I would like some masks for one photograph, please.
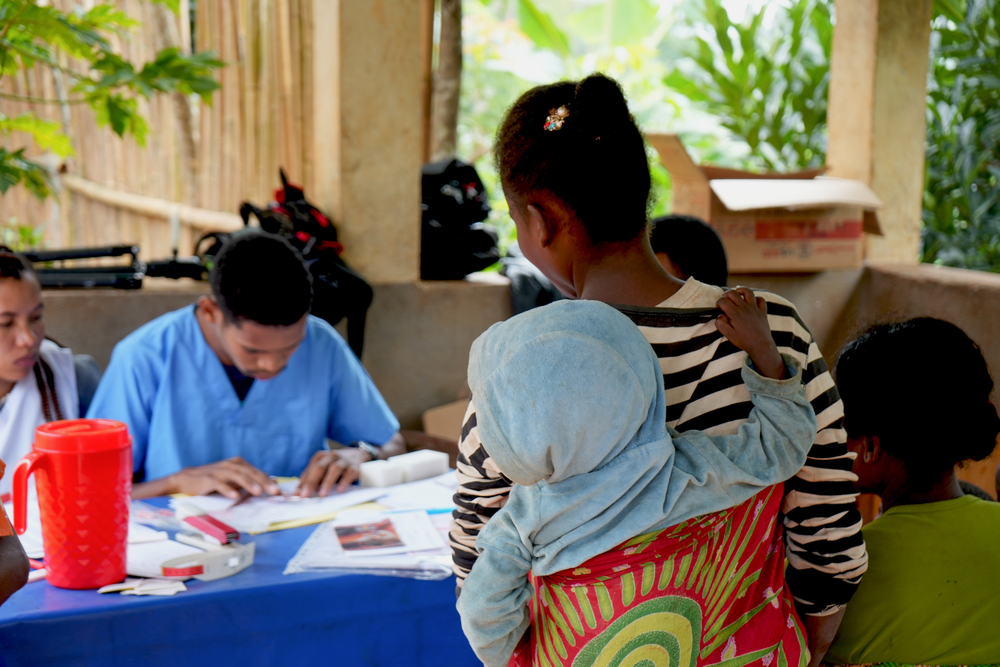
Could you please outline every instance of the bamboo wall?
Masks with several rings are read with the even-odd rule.
[[[308,96],[311,55],[308,0],[204,0],[197,3],[194,39],[197,50],[213,50],[227,65],[216,74],[223,87],[214,94],[211,106],[179,96],[162,95],[139,105],[150,129],[144,149],[131,138],[120,139],[108,128],[98,128],[93,111],[86,104],[68,104],[69,133],[77,153],[65,163],[65,170],[105,189],[106,197],[96,198],[65,180],[60,198],[41,203],[19,186],[0,198],[0,224],[15,216],[21,224],[44,226],[44,244],[50,248],[138,242],[144,258],[165,258],[171,251],[170,201],[214,211],[236,213],[244,199],[266,205],[279,182],[278,167],[283,165],[292,181],[310,186],[308,140],[311,133],[311,100]],[[116,0],[119,7],[142,24],[116,45],[124,56],[138,66],[164,47],[191,43],[186,25],[159,5],[139,0]],[[34,70],[0,80],[0,91],[9,95],[58,99],[54,77],[49,67],[38,65]],[[59,123],[63,112],[60,105],[0,99],[0,109],[10,117],[28,110]],[[194,240],[215,223],[181,221],[179,241],[180,254],[191,254]],[[110,202],[117,191],[161,199],[139,208]],[[25,137],[11,136],[4,141],[12,149],[31,143]],[[57,0],[57,4],[69,7],[76,0]],[[27,153],[37,156],[39,152],[34,146]],[[188,10],[184,1],[181,16]]]

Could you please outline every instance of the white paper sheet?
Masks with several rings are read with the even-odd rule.
[[[391,513],[375,511],[348,511],[341,512],[331,523],[331,527],[337,536],[345,555],[354,559],[439,549],[445,546],[425,511],[418,511]],[[379,546],[381,536],[386,542],[384,546]],[[371,530],[376,525],[384,528]],[[370,545],[371,540],[376,546]]]
[[[173,558],[189,555],[196,556],[205,553],[200,549],[171,540],[160,540],[158,541],[129,544],[127,548],[127,574],[139,577],[154,577],[162,579],[183,580],[189,579],[191,577],[163,577],[161,564]]]
[[[291,574],[308,571],[334,569],[360,570],[430,579],[442,579],[451,576],[451,554],[444,537],[447,533],[448,519],[447,515],[428,516],[425,512],[401,513],[375,513],[363,512],[371,518],[372,514],[395,518],[409,514],[422,515],[424,523],[421,528],[425,539],[434,543],[434,547],[424,550],[378,555],[370,552],[362,555],[346,555],[334,530],[335,524],[351,521],[362,515],[361,511],[342,513],[336,520],[322,524],[316,529],[286,566],[283,574]],[[429,525],[432,535],[426,532]]]
[[[455,508],[454,497],[454,488],[447,485],[452,481],[458,482],[453,471],[442,476],[410,483],[385,488],[386,494],[379,499],[379,503],[395,510],[410,510],[449,511]]]
[[[29,558],[43,558],[44,554],[42,532],[39,507],[36,496],[29,491],[27,507],[26,524],[27,528],[24,534],[18,536],[26,553]],[[130,521],[128,536],[128,543],[148,542],[165,540],[169,537],[166,532],[156,530]],[[13,520],[13,503],[5,503],[4,508],[12,522]]]
[[[339,493],[335,493],[325,498],[301,498],[294,496],[282,496],[253,498],[235,507],[232,500],[221,496],[195,496],[170,500],[172,508],[178,509],[186,505],[193,506],[242,532],[254,534],[266,531],[271,524],[323,515],[356,505],[375,500],[386,493],[386,489],[369,489],[358,488]]]

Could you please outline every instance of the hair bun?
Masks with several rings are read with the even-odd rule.
[[[963,460],[981,461],[989,457],[996,448],[998,435],[1000,437],[1000,417],[995,406],[992,402],[986,402],[974,408],[968,410],[964,423],[959,427],[957,434],[963,441],[956,444],[960,450]]]
[[[632,124],[628,105],[623,91],[617,82],[600,73],[595,73],[585,78],[576,86],[574,98],[570,108],[577,131],[597,137],[602,133],[612,132],[623,123]]]

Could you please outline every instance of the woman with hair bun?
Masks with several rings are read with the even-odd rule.
[[[854,465],[859,491],[880,495],[883,514],[862,530],[870,553],[870,568],[849,606],[827,660],[834,664],[977,665],[1000,664],[1000,596],[1000,504],[963,494],[955,470],[965,460],[982,461],[992,454],[1000,434],[1000,418],[991,400],[994,384],[980,348],[956,325],[929,317],[875,326],[845,347],[836,365],[837,380],[847,412],[848,447],[857,455]]]
[[[790,480],[763,489],[751,499],[649,536],[651,545],[624,544],[559,573],[535,568],[531,626],[512,664],[578,664],[618,631],[623,617],[670,632],[660,637],[672,664],[694,665],[762,663],[765,667],[818,665],[867,564],[839,395],[815,341],[792,304],[776,295],[758,290],[752,297],[762,301],[777,349],[801,365],[806,395],[816,415],[818,432],[802,469]],[[523,254],[567,297],[610,303],[630,318],[653,348],[663,376],[667,426],[679,432],[699,430],[711,436],[735,434],[747,422],[753,403],[739,371],[748,356],[720,333],[720,302],[736,293],[692,278],[683,281],[670,275],[656,259],[648,235],[651,180],[645,142],[616,81],[596,73],[583,79],[539,86],[524,93],[505,114],[495,141],[495,161]],[[488,397],[472,395],[459,445],[457,504],[450,535],[459,587],[467,575],[476,594],[476,566],[485,540],[476,540],[502,513],[512,488],[511,477],[491,454],[490,429],[481,429],[476,407]],[[504,598],[480,617],[499,635],[509,637],[525,609],[507,615]],[[646,618],[640,608],[650,596],[671,597],[685,613]],[[618,388],[606,385],[609,400]]]
[[[62,419],[74,419],[84,414],[100,378],[100,373],[92,358],[84,355],[76,355],[45,337],[44,307],[41,298],[41,287],[29,261],[8,248],[0,246],[0,458],[9,465],[14,465],[31,450],[35,429],[46,422]],[[11,492],[11,475],[7,474],[0,482],[0,496]]]
[[[32,450],[35,428],[49,421],[75,418],[83,414],[96,389],[100,374],[92,358],[81,355],[74,357],[72,352],[45,338],[44,309],[41,299],[41,287],[28,259],[0,245],[0,494],[5,502],[9,500],[13,468],[5,475],[7,464],[12,466]],[[0,504],[0,605],[27,582],[29,562],[18,538],[14,533],[4,509]]]

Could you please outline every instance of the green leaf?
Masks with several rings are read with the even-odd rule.
[[[604,0],[604,2],[592,5],[569,16],[568,23],[572,33],[590,42],[607,48],[620,46],[629,47],[639,44],[652,33],[656,25],[657,7],[649,0]]]
[[[11,119],[0,112],[0,133],[8,135],[12,132],[18,131],[30,134],[37,145],[44,150],[51,150],[61,157],[66,157],[74,154],[74,150],[67,136],[61,132],[59,123],[37,118],[32,112],[26,112]]]
[[[556,25],[549,14],[541,10],[530,0],[518,0],[519,14],[519,24],[521,29],[538,47],[552,50],[564,57],[568,57],[570,52],[568,38]]]
[[[152,0],[154,3],[161,4],[167,7],[175,14],[179,14],[180,10],[180,0]]]
[[[39,199],[43,200],[51,194],[51,182],[48,174],[43,167],[25,158],[23,148],[11,152],[5,147],[0,147],[0,194],[5,194],[12,186],[22,183]]]

